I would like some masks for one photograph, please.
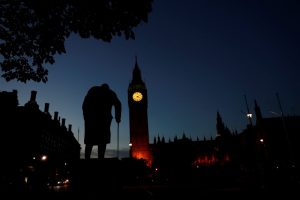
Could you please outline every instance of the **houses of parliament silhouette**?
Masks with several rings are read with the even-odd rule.
[[[187,181],[196,182],[200,179],[213,182],[217,174],[221,175],[214,181],[228,181],[231,179],[235,181],[241,177],[247,177],[245,182],[258,186],[266,185],[279,186],[293,182],[293,184],[300,180],[299,166],[300,162],[300,147],[299,143],[300,139],[300,116],[284,116],[283,113],[279,117],[264,118],[256,99],[254,103],[255,124],[252,123],[252,115],[248,115],[249,123],[243,131],[239,133],[232,131],[225,125],[219,112],[216,113],[216,137],[214,138],[199,140],[194,141],[183,133],[182,138],[175,137],[173,140],[158,136],[154,137],[154,142],[150,144],[149,139],[147,111],[148,107],[148,96],[145,82],[142,79],[141,71],[136,60],[133,71],[132,80],[129,85],[128,90],[128,97],[130,128],[130,158],[144,159],[148,166],[152,167],[154,174],[158,176],[160,180],[164,180]]]
[[[266,166],[270,167],[271,170],[290,167],[295,168],[299,165],[300,148],[298,144],[300,137],[300,116],[283,116],[268,118],[264,118],[256,99],[254,110],[256,118],[255,126],[252,122],[252,116],[246,128],[240,133],[230,131],[223,122],[220,113],[217,111],[216,120],[216,137],[214,138],[199,140],[199,138],[195,141],[189,138],[183,133],[182,138],[175,137],[173,140],[158,136],[154,137],[153,145],[149,143],[149,138],[147,113],[148,99],[146,85],[142,78],[140,69],[136,60],[133,72],[133,77],[128,89],[128,99],[130,118],[130,156],[137,159],[142,158],[151,163],[155,167],[166,167],[169,169],[177,166],[186,164],[186,167],[193,167],[223,165],[234,165],[238,168],[253,168],[257,167],[257,163],[262,163]]]
[[[180,137],[166,139],[162,136],[155,136],[153,144],[149,142],[148,116],[148,97],[146,85],[142,78],[141,70],[136,60],[132,75],[132,79],[128,87],[128,97],[130,140],[129,159],[145,161],[146,166],[150,168],[151,178],[157,181],[187,181],[196,182],[200,180],[206,182],[236,180],[243,177],[253,183],[264,181],[274,182],[274,179],[299,181],[300,147],[300,116],[284,116],[269,118],[264,118],[257,102],[255,100],[255,125],[251,121],[241,133],[233,132],[225,125],[219,112],[216,113],[216,137],[193,140],[184,134]],[[1,143],[2,161],[1,170],[7,172],[1,175],[1,180],[8,180],[15,177],[7,177],[10,175],[16,173],[26,177],[26,173],[31,173],[35,170],[32,163],[42,163],[44,159],[52,160],[54,168],[60,165],[60,170],[70,163],[80,160],[80,145],[74,136],[71,124],[67,128],[65,124],[65,118],[60,119],[56,111],[53,118],[49,112],[49,103],[45,104],[43,112],[39,108],[36,99],[37,92],[32,90],[30,100],[23,106],[18,105],[17,90],[10,92],[4,91],[0,92],[0,103]],[[219,174],[223,179],[213,179]],[[45,173],[53,173],[49,171]]]

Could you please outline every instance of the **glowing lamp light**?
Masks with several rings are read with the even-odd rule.
[[[247,117],[250,118],[252,118],[252,114],[251,113],[247,113]]]
[[[70,182],[69,179],[65,179],[63,182],[64,184],[68,184]]]
[[[262,137],[259,141],[262,143],[264,142],[264,141]]]
[[[46,161],[47,160],[47,156],[45,155],[44,154],[41,158],[42,161]]]
[[[129,143],[129,146],[132,147],[132,143]]]

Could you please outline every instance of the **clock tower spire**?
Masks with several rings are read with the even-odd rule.
[[[149,141],[148,120],[148,116],[147,112],[148,106],[147,90],[146,85],[142,79],[141,72],[138,64],[136,59],[135,65],[133,71],[133,76],[128,88],[128,96],[129,114],[130,136],[130,157],[140,159],[145,159],[150,166],[152,162],[152,155],[149,146]]]
[[[133,72],[133,77],[132,82],[144,84],[145,86],[145,84],[142,79],[141,72],[138,65],[137,60],[137,59],[136,57],[135,64]]]

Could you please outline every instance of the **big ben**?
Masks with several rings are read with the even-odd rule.
[[[128,88],[128,96],[129,114],[130,136],[130,157],[138,159],[145,159],[149,165],[152,160],[151,152],[149,146],[149,140],[148,119],[148,115],[147,111],[148,107],[147,88],[142,78],[140,69],[136,59],[135,65],[133,71],[133,76]]]

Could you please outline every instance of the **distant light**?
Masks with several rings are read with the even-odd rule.
[[[69,179],[65,179],[63,182],[64,184],[68,184],[70,182]]]
[[[252,118],[252,114],[250,113],[248,113],[247,116],[248,118]]]
[[[44,154],[41,158],[41,160],[45,161],[46,159],[47,161],[47,156],[45,155]]]
[[[262,137],[259,141],[262,143],[264,142],[264,141]]]
[[[130,148],[132,145],[132,143],[129,143]]]
[[[37,157],[33,157],[33,160],[37,159],[35,158]]]

